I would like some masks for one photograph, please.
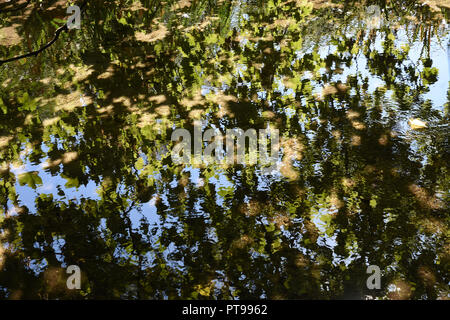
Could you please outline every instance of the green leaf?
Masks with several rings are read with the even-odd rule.
[[[272,223],[267,226],[266,227],[267,232],[273,232],[275,229],[275,224]]]
[[[74,188],[72,187],[78,188],[80,184],[78,178],[76,177],[74,178],[66,178],[68,181],[65,185],[66,188]]]
[[[140,158],[136,161],[135,166],[135,168],[138,170],[142,170],[144,166],[144,160],[141,158]]]
[[[127,25],[128,24],[126,19],[127,18],[123,17],[118,20],[118,21],[120,24]]]
[[[18,177],[19,184],[22,186],[27,185],[32,188],[35,189],[37,185],[42,185],[42,180],[39,176],[37,171],[32,171],[34,172],[29,172],[21,174]]]
[[[4,112],[2,113],[7,114],[7,108],[4,104],[2,99],[0,97],[0,109]]]

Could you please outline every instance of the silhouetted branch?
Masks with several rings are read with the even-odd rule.
[[[49,47],[55,42],[57,41],[61,32],[69,30],[68,29],[67,24],[56,30],[54,38],[44,46],[37,50],[32,52],[4,60],[0,60],[0,65],[10,62],[33,56],[36,56],[43,51]]]
[[[69,22],[66,22],[66,24],[56,30],[53,39],[45,45],[37,50],[34,51],[29,53],[18,56],[4,60],[0,60],[0,66],[6,63],[19,60],[25,58],[35,56],[35,57],[40,53],[49,47],[58,40],[59,37],[61,33],[69,30],[67,23]],[[80,14],[86,5],[87,5],[88,1],[87,0],[81,5],[80,10]]]

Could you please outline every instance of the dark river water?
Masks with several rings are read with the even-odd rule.
[[[36,56],[4,61],[40,49],[54,38],[55,31],[67,22],[69,1],[0,1],[0,216],[0,299],[365,299],[450,299],[450,168],[449,121],[450,99],[449,1],[368,1],[244,0],[92,1],[80,2],[80,28],[58,30],[56,40]],[[77,265],[82,275],[77,291],[67,285],[66,267]],[[232,131],[240,138],[228,139]]]

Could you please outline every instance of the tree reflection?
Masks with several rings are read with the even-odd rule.
[[[449,10],[436,11],[412,1],[367,2],[381,6],[384,21],[379,29],[367,28],[363,6],[352,2],[302,1],[165,1],[112,1],[106,11],[102,1],[90,1],[82,17],[82,31],[71,31],[36,58],[23,60],[0,66],[0,177],[1,228],[0,297],[16,299],[39,298],[120,298],[319,299],[362,298],[365,294],[384,298],[407,299],[448,297],[449,291],[448,192],[449,188],[448,98],[445,105],[436,105],[428,94],[441,75],[431,50],[443,43],[448,31],[439,23]],[[176,165],[169,155],[174,145],[170,138],[175,127],[192,131],[197,118],[224,132],[227,128],[262,129],[268,126],[280,130],[281,155],[278,172],[266,177],[258,165]],[[0,46],[2,60],[31,50],[53,33],[67,8],[59,2],[46,1],[42,9],[33,2],[22,11],[0,14],[4,28],[12,28],[19,40],[11,38]],[[82,290],[65,289],[65,267],[74,264],[82,269]],[[367,266],[378,265],[383,273],[381,290],[367,290]],[[411,117],[423,120],[428,127],[414,132],[406,124]],[[95,193],[87,193],[90,184],[95,184]]]

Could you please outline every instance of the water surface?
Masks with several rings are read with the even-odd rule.
[[[450,242],[449,237],[449,68],[448,3],[435,1],[429,7],[418,1],[368,1],[365,5],[351,1],[129,1],[89,1],[81,15],[81,28],[62,33],[57,41],[37,56],[0,65],[0,297],[7,299],[41,298],[218,299],[330,299],[375,297],[386,299],[433,299],[449,297]],[[203,121],[204,129],[272,129],[280,132],[278,169],[267,175],[262,165],[173,163],[171,134],[181,127],[193,133],[195,120]],[[55,30],[65,23],[67,1],[46,1],[40,6],[33,1],[28,6],[11,11],[12,3],[0,8],[0,60],[34,51],[52,39]],[[65,267],[78,264],[82,272],[82,290],[67,290]],[[381,289],[369,290],[366,285],[369,265],[377,265],[382,273]],[[381,17],[373,16],[366,8],[375,4],[381,7]]]

